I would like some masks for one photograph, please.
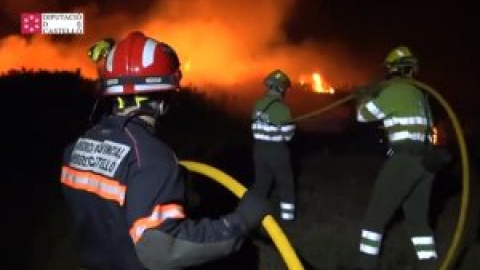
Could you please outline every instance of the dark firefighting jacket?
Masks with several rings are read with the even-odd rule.
[[[227,255],[240,248],[245,228],[239,215],[235,212],[217,219],[189,220],[183,210],[185,189],[184,184],[179,177],[179,165],[174,153],[161,141],[155,137],[150,127],[140,119],[117,116],[111,116],[102,120],[98,125],[87,132],[65,150],[61,178],[64,194],[71,211],[81,267],[101,270],[176,269],[199,264]]]

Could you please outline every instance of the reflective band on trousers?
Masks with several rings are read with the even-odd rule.
[[[86,171],[81,171],[65,166],[62,169],[61,178],[61,182],[65,185],[70,187],[74,189],[81,190],[91,193],[95,194],[102,198],[115,201],[121,205],[125,204],[124,203],[125,195],[126,191],[126,187],[122,185],[117,181],[94,173]]]
[[[409,125],[423,125],[427,126],[428,122],[426,117],[417,116],[419,117],[394,117],[387,119],[383,120],[384,125],[386,128],[391,127],[395,125],[400,125],[404,126]]]
[[[146,229],[148,229],[159,226],[161,224],[167,219],[173,218],[174,219],[180,219],[185,217],[182,206],[175,204],[170,204],[166,205],[157,205],[153,210],[150,216],[142,218],[137,219],[130,230],[130,235],[132,239],[135,243],[139,240]]]
[[[417,253],[417,257],[421,260],[426,260],[438,257],[435,248],[435,244],[433,236],[420,236],[418,237],[412,237],[411,239]]]
[[[406,140],[407,139],[418,141],[424,141],[426,138],[425,134],[416,132],[402,131],[398,132],[393,132],[389,134],[389,140],[392,141]]]
[[[371,255],[378,255],[380,250],[380,247],[382,239],[382,235],[378,233],[371,231],[366,230],[362,230],[362,233],[360,247],[360,252]]]
[[[295,205],[291,203],[280,202],[280,208],[283,210],[293,210],[295,209]]]
[[[286,220],[294,220],[294,214],[290,213],[288,213],[282,212],[281,215],[281,219]]]

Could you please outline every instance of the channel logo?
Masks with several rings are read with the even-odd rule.
[[[63,35],[68,34],[84,34],[84,17],[83,13],[22,13],[20,16],[21,24],[20,22],[21,30],[21,34],[27,35],[38,34],[59,34]]]

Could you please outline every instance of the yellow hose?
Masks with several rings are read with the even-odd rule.
[[[300,116],[293,119],[294,122],[298,122],[303,120],[308,119],[323,113],[331,110],[336,107],[341,105],[355,98],[355,95],[351,94],[334,102],[329,105],[326,106],[319,109],[306,114]]]
[[[302,270],[304,269],[294,250],[282,230],[270,214],[263,219],[262,224],[269,234],[280,253],[288,268],[292,270]],[[246,188],[233,178],[227,174],[211,166],[199,162],[182,160],[180,164],[184,166],[189,170],[206,176],[218,182],[228,189],[236,196],[240,198],[245,194]]]
[[[462,165],[462,195],[459,215],[452,241],[438,269],[439,270],[449,270],[457,255],[464,231],[468,209],[470,181],[468,153],[463,131],[456,115],[451,107],[448,103],[439,93],[429,86],[418,81],[412,80],[407,80],[420,88],[426,91],[438,101],[447,113],[455,131],[460,153]],[[289,269],[296,270],[304,269],[294,250],[283,232],[270,214],[261,222],[269,234]],[[238,197],[241,198],[247,189],[230,176],[215,168],[198,162],[181,160],[180,163],[188,169],[195,172],[202,174],[215,180],[227,188]],[[301,116],[294,119],[296,122],[319,115],[347,102],[355,97],[353,95],[349,95],[323,108]]]
[[[429,86],[418,81],[412,80],[408,80],[420,88],[426,91],[440,103],[447,113],[455,131],[459,147],[462,165],[462,194],[459,215],[454,235],[450,246],[438,270],[446,270],[450,268],[455,258],[458,254],[458,250],[464,231],[467,213],[468,209],[470,181],[469,164],[468,153],[463,131],[456,115],[448,103],[439,93]]]

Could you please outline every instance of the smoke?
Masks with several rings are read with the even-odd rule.
[[[87,48],[95,41],[105,37],[121,38],[130,30],[142,30],[148,35],[172,45],[178,52],[184,72],[184,83],[191,83],[197,85],[212,85],[231,86],[259,80],[272,69],[282,68],[295,79],[315,71],[320,72],[329,83],[335,85],[350,84],[364,80],[365,74],[357,70],[352,63],[353,56],[337,41],[306,41],[301,44],[290,44],[282,27],[295,3],[295,0],[246,0],[238,1],[222,0],[185,0],[181,1],[158,1],[149,9],[134,15],[124,12],[116,12],[106,15],[101,15],[95,3],[71,11],[85,13],[85,34],[70,40],[53,40],[52,37],[39,35],[28,40],[24,37],[17,35],[10,36],[0,41],[0,73],[13,68],[22,68],[61,70],[75,70],[79,67],[83,75],[92,78],[96,77],[95,67],[86,57]]]

